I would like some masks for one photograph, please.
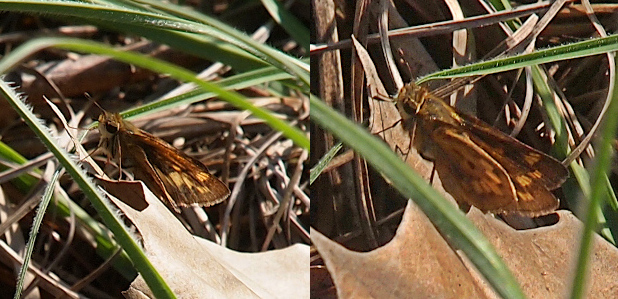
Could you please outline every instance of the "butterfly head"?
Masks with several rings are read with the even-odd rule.
[[[103,138],[108,138],[118,133],[124,125],[121,116],[117,113],[110,113],[105,111],[100,115],[98,120],[99,122],[98,129]]]
[[[425,99],[426,95],[428,91],[424,88],[417,85],[412,82],[402,87],[398,94],[396,98],[396,106],[399,112],[404,120],[414,117],[422,105]]]

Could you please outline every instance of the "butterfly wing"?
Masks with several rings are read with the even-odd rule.
[[[131,157],[134,161],[134,175],[145,183],[152,182],[148,187],[160,198],[171,206],[174,210],[179,211],[178,206],[186,207],[192,204],[197,204],[203,206],[212,206],[225,200],[230,193],[226,185],[210,173],[206,167],[199,161],[178,150],[165,142],[141,130],[132,132],[126,130],[120,136],[121,147],[128,149],[122,155]]]
[[[461,128],[449,125],[444,125],[433,131],[435,143],[440,150],[435,162],[436,168],[446,190],[455,198],[459,198],[467,203],[475,206],[484,212],[503,213],[515,213],[523,216],[534,217],[547,214],[555,210],[560,203],[547,188],[535,177],[529,173],[522,173],[517,164],[507,159],[498,160],[483,147],[477,142],[482,142],[479,138],[462,130]]]
[[[493,128],[476,118],[463,114],[459,114],[464,120],[463,125],[468,128],[475,143],[481,147],[486,151],[508,170],[512,174],[514,173],[518,175],[529,174],[546,188],[552,190],[561,186],[568,177],[569,173],[566,167],[562,165],[559,161],[523,143],[516,139]],[[519,163],[512,163],[516,161]]]
[[[493,212],[500,211],[512,202],[516,201],[516,190],[505,169],[482,149],[474,144],[466,133],[449,126],[441,126],[432,131],[433,139],[436,146],[434,164],[439,175],[443,186],[458,202],[474,206],[485,212]]]

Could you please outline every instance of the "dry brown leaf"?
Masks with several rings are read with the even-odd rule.
[[[296,245],[285,249],[261,253],[239,253],[191,235],[164,205],[149,191],[145,188],[146,200],[149,206],[141,212],[133,209],[116,199],[112,199],[136,227],[141,237],[144,249],[149,259],[178,297],[183,298],[288,298],[309,297],[309,274],[307,270],[309,263],[309,248],[305,245]],[[153,297],[140,275],[133,283],[130,290],[124,295],[129,298]]]
[[[465,258],[461,259],[446,243],[424,215],[419,217],[418,208],[410,201],[396,235],[393,240],[384,246],[370,252],[363,253],[350,251],[328,239],[314,230],[311,237],[331,273],[340,298],[407,298],[411,296],[418,298],[492,298],[497,297]],[[500,221],[473,208],[468,216],[495,247],[517,279],[528,298],[562,298],[568,292],[582,224],[570,212],[558,211],[559,222],[552,226],[522,231],[517,231]],[[618,298],[618,278],[615,270],[618,265],[618,252],[616,248],[596,235],[592,257],[587,298]]]
[[[571,212],[562,210],[557,212],[559,219],[555,225],[525,230],[515,230],[503,222],[488,215],[483,215],[478,209],[472,209],[468,216],[494,246],[518,280],[525,294],[530,298],[567,298],[573,273],[575,259],[577,258],[580,241],[580,233],[583,225]],[[586,298],[618,298],[618,249],[598,235],[595,235],[593,249],[590,262],[590,272],[588,277],[589,289]]]
[[[475,284],[473,279],[460,259],[450,248],[426,217],[420,213],[415,205],[409,204],[404,214],[402,222],[393,240],[384,246],[369,252],[363,253],[350,251],[338,244],[331,241],[316,231],[312,229],[311,237],[332,276],[340,298],[408,298],[412,296],[416,298],[483,298],[483,293]]]

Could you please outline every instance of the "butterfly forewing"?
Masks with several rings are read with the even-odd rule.
[[[209,206],[219,203],[224,200],[229,194],[229,189],[217,178],[209,173],[208,169],[199,161],[189,156],[157,138],[141,130],[144,138],[139,138],[136,145],[143,150],[146,157],[162,181],[168,191],[173,198],[181,199],[177,202],[182,206],[186,206],[193,203]]]
[[[508,174],[504,168],[481,148],[473,144],[465,132],[458,131],[451,127],[445,126],[435,129],[432,134],[437,146],[434,162],[444,188],[461,204],[473,205],[485,212],[496,212],[502,210],[516,199],[516,190]]]
[[[464,114],[459,114],[465,121],[464,126],[469,129],[475,138],[475,142],[502,163],[509,164],[510,170],[522,173],[538,173],[534,178],[541,182],[544,186],[550,190],[560,187],[568,177],[568,170],[557,160],[529,146],[510,136],[505,134],[475,118]],[[497,142],[500,146],[494,146]],[[515,161],[519,163],[512,163]]]
[[[538,179],[539,173],[532,170],[528,170],[513,161],[506,159],[502,156],[495,155],[493,148],[479,140],[477,136],[473,135],[459,127],[445,125],[433,132],[438,135],[435,139],[439,147],[439,157],[449,162],[448,171],[441,171],[439,165],[443,163],[436,159],[436,168],[441,178],[446,177],[443,184],[448,192],[452,194],[448,189],[448,184],[462,185],[456,198],[465,198],[465,202],[475,206],[484,212],[501,213],[515,213],[529,217],[533,217],[550,213],[558,207],[559,202],[548,189]],[[508,188],[509,192],[505,192]]]

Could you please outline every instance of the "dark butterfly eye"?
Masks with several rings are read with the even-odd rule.
[[[402,102],[403,108],[403,110],[410,115],[415,115],[417,111],[416,110],[416,105],[410,100],[408,100],[403,103]]]
[[[111,134],[113,134],[117,133],[119,127],[111,123],[106,123],[105,126],[106,131]]]

